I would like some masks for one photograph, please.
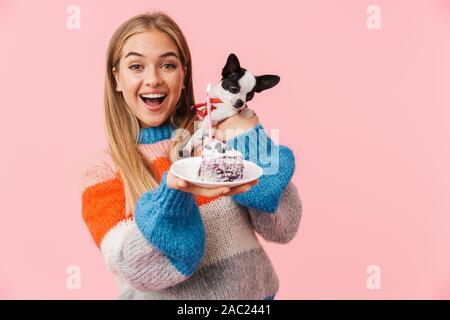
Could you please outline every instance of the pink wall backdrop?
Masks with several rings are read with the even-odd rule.
[[[132,15],[157,9],[165,11],[177,21],[185,33],[192,50],[197,97],[202,97],[207,83],[219,80],[219,73],[229,52],[236,53],[244,66],[257,73],[277,73],[283,79],[276,88],[258,96],[250,103],[267,129],[280,129],[280,141],[293,149],[297,158],[297,170],[294,178],[304,205],[303,220],[297,237],[287,245],[264,243],[280,278],[279,299],[449,299],[450,293],[450,2],[441,0],[261,1],[86,1],[18,1],[0,0],[0,84],[1,96],[0,137],[2,150],[0,160],[0,299],[114,299],[117,293],[114,277],[105,270],[100,252],[95,246],[81,218],[81,174],[106,144],[102,110],[102,94],[106,46],[115,28]],[[73,4],[81,8],[81,30],[67,29],[67,7]],[[381,30],[367,28],[367,7],[375,4],[381,11]],[[72,291],[66,284],[69,265],[80,266],[81,289]],[[369,289],[367,268],[373,265],[380,267],[381,288]]]

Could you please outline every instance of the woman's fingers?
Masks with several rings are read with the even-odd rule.
[[[167,174],[166,181],[167,186],[172,189],[179,189],[178,182],[179,179],[174,175],[173,175],[171,171],[170,170]]]
[[[253,180],[253,182],[238,186],[231,189],[225,196],[231,196],[236,194],[243,193],[250,191],[253,186],[257,184],[257,182],[254,182]]]
[[[224,196],[230,196],[242,193],[247,192],[251,190],[251,186],[249,184],[245,184],[237,187],[232,188],[228,193],[224,194]]]
[[[257,184],[258,184],[259,180],[257,179],[255,180],[250,182],[246,184],[241,185],[230,189],[230,191],[224,196],[231,196],[236,194],[243,193],[250,191],[253,186]]]
[[[194,185],[169,173],[167,183],[170,188],[177,189],[182,191],[191,193],[198,196],[210,197],[221,196],[230,196],[241,193],[250,191],[252,189],[250,188],[258,183],[258,179],[246,184],[241,185],[233,188],[224,187],[212,188],[206,188]]]
[[[186,187],[187,192],[190,192],[196,195],[207,197],[213,197],[226,194],[230,191],[230,188],[225,187],[215,188],[205,188],[192,185],[190,185],[187,189]]]
[[[176,181],[178,187],[181,188],[185,188],[189,185],[188,184],[185,180],[179,178],[175,178],[177,179],[177,183]]]
[[[188,192],[198,196],[211,197],[213,197],[226,194],[230,191],[230,188],[226,187],[212,188],[205,188],[193,185],[183,180],[184,184],[184,186],[183,187],[179,186],[179,189],[185,192]]]
[[[168,187],[174,189],[182,190],[184,191],[189,185],[189,183],[187,181],[177,177],[170,171],[169,171],[167,175],[166,182]]]
[[[260,181],[257,179],[253,181],[246,184],[240,185],[236,187],[230,188],[226,187],[214,188],[205,188],[193,185],[186,182],[188,187],[183,188],[183,191],[192,193],[196,195],[208,197],[213,197],[221,195],[224,196],[229,196],[250,191],[252,187]]]

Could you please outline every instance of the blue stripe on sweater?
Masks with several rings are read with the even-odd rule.
[[[236,202],[247,207],[256,209],[263,212],[270,213],[275,213],[278,207],[282,194],[293,175],[295,168],[295,158],[293,153],[288,147],[281,145],[275,145],[265,132],[265,131],[260,123],[256,127],[227,141],[229,145],[243,154],[245,159],[254,162],[263,168],[264,174],[259,178],[259,183],[248,192],[235,195],[232,197]]]
[[[151,144],[164,140],[170,139],[175,128],[170,123],[166,123],[157,127],[153,127],[141,128],[140,127],[138,140],[139,144]]]
[[[135,220],[139,229],[147,240],[166,256],[179,272],[186,276],[191,275],[197,268],[204,254],[205,238],[205,233],[204,228],[198,207],[192,194],[169,188],[166,183],[167,171],[163,176],[159,188],[153,191],[149,191],[143,194],[136,203],[135,210]]]

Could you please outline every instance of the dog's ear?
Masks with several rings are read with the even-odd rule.
[[[256,81],[255,92],[260,92],[271,88],[278,84],[280,80],[280,77],[276,75],[264,75],[260,76],[256,76]]]
[[[236,55],[232,53],[228,56],[226,64],[223,69],[222,72],[222,77],[225,78],[229,77],[232,73],[235,73],[241,70],[240,64],[238,59]]]

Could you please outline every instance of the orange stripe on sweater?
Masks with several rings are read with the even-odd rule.
[[[110,180],[96,184],[85,189],[82,195],[82,212],[83,218],[97,246],[100,248],[101,241],[108,231],[119,223],[127,218],[125,214],[125,199],[123,182],[117,172],[116,177]],[[162,175],[170,169],[170,160],[164,157],[160,157],[150,162],[150,168],[156,179],[160,184]],[[195,201],[199,207],[220,198],[222,196],[211,197],[195,196]]]
[[[169,159],[165,157],[158,157],[149,163],[150,165],[150,170],[153,174],[156,180],[160,183],[163,175],[166,172],[170,169],[171,163]]]
[[[125,212],[125,200],[123,184],[118,175],[117,175],[115,179],[100,183],[85,189],[82,195],[82,212],[83,218],[97,246],[100,248],[101,241],[107,232],[121,221],[126,219]]]

